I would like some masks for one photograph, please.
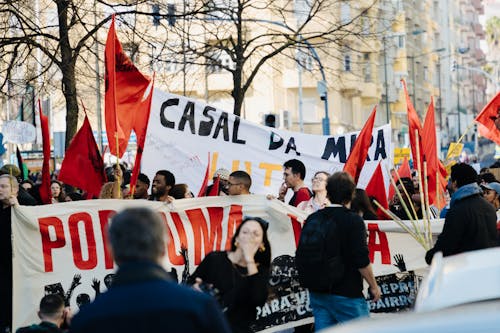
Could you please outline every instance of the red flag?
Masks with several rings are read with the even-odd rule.
[[[398,173],[399,177],[404,178],[404,177],[411,178],[411,170],[408,159],[405,157],[403,161],[403,162],[398,169]]]
[[[91,196],[98,196],[102,186],[106,181],[106,177],[104,169],[104,163],[99,152],[97,144],[92,133],[92,129],[86,114],[85,115],[84,121],[80,129],[73,138],[63,160],[58,179],[65,183],[79,188],[85,191]]]
[[[498,92],[494,98],[490,100],[480,113],[474,120],[480,124],[478,128],[481,135],[500,145],[500,92]]]
[[[432,96],[431,99],[425,119],[422,133],[423,143],[422,142],[423,150],[423,160],[427,162],[428,195],[430,204],[434,204],[436,201],[436,184],[437,180],[436,176],[439,170],[437,151],[437,145],[435,121],[434,103]]]
[[[416,111],[413,106],[408,93],[406,83],[402,78],[401,82],[402,82],[406,99],[408,120],[409,132],[410,143],[413,160],[414,169],[418,170],[417,151],[417,140],[416,136],[415,131],[418,131],[418,135],[420,156],[420,164],[423,168],[422,157],[423,152],[422,145],[422,128],[420,120]]]
[[[217,176],[216,180],[214,182],[210,191],[207,196],[218,196],[219,194],[220,180],[220,176]]]
[[[130,188],[132,195],[135,193],[135,188],[138,176],[140,172],[140,168],[142,157],[147,130],[147,120],[145,123],[146,127],[140,131],[140,135],[136,133],[137,137],[137,150],[133,169],[130,181]],[[151,90],[149,93],[148,102],[149,100],[149,107],[147,113],[147,119],[149,119],[151,108],[152,99],[154,88],[155,73],[153,75],[153,79],[151,85]]]
[[[376,169],[365,190],[369,197],[373,197],[386,209],[388,209],[388,204],[387,195],[385,189],[385,185],[384,178],[381,166],[381,162],[379,162]],[[377,216],[381,219],[385,219],[389,218],[385,215],[381,209],[377,207]]]
[[[40,197],[43,204],[48,204],[52,203],[52,199],[50,185],[51,187],[50,166],[49,162],[50,160],[50,137],[48,119],[43,113],[40,100],[38,100],[41,129],[42,134],[43,152],[42,178],[42,182],[40,186],[39,191]]]
[[[201,187],[197,196],[198,197],[203,197],[206,195],[206,191],[209,177],[210,167],[210,153],[208,153],[208,161],[205,174]]]
[[[371,142],[373,129],[376,113],[376,106],[375,106],[370,116],[358,136],[354,144],[354,146],[344,166],[343,170],[351,175],[356,184],[358,180],[362,169],[365,162],[367,158],[368,152]]]
[[[115,18],[113,14],[112,22],[108,33],[105,51],[105,66],[106,70],[105,87],[105,114],[106,130],[111,154],[121,157],[125,152],[132,128],[138,137],[146,130],[149,114],[150,100],[145,96],[150,80],[139,71],[128,57],[123,51],[122,47],[116,35],[115,26]],[[116,136],[118,136],[118,146],[116,140]]]

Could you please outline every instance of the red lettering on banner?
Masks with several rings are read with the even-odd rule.
[[[117,212],[113,210],[103,210],[98,212],[99,216],[101,233],[103,241],[104,252],[105,264],[105,269],[111,269],[114,267],[114,263],[113,258],[109,249],[108,235],[107,231],[108,225],[110,218]]]
[[[212,242],[215,237],[215,249],[221,250],[222,234],[222,228],[223,208],[221,207],[208,207],[207,209],[209,214],[210,222],[210,230]]]
[[[167,251],[169,259],[172,265],[184,265],[184,260],[183,256],[176,251],[175,244],[173,240],[173,235],[171,230],[168,226],[166,216],[163,212],[159,212],[160,215],[164,221],[168,231],[169,237]],[[169,214],[171,216],[179,237],[181,247],[187,247],[187,238],[183,223],[178,213],[173,212]]]
[[[66,243],[64,235],[64,231],[62,222],[59,218],[55,217],[48,217],[44,218],[38,218],[39,228],[41,236],[43,253],[44,261],[44,266],[45,272],[52,272],[53,270],[52,250],[58,248],[64,247]],[[56,238],[55,240],[51,240],[49,233],[49,227],[53,228],[55,232]]]
[[[242,220],[242,206],[240,205],[231,205],[229,215],[228,222],[227,237],[226,241],[225,250],[230,250],[231,248],[231,240],[236,231],[237,227],[241,224]]]
[[[301,233],[302,225],[297,219],[297,217],[291,214],[287,214],[287,215],[291,220],[292,227],[294,235],[296,248],[298,245]]]
[[[374,255],[376,251],[380,251],[381,255],[381,264],[391,264],[391,258],[390,251],[387,239],[386,233],[379,230],[378,224],[374,223],[368,223],[368,228],[369,236],[368,238],[369,258],[372,264],[374,261]],[[376,243],[377,235],[378,237],[379,243]]]
[[[70,216],[68,222],[71,239],[71,243],[73,252],[73,259],[76,267],[83,270],[87,270],[95,268],[97,265],[97,252],[92,220],[90,214],[82,212],[73,214]],[[84,261],[82,250],[80,233],[78,227],[81,222],[83,222],[87,244],[88,259]]]

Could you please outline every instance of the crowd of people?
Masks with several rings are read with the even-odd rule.
[[[41,300],[39,313],[42,323],[19,329],[18,333],[39,332],[61,332],[68,324],[72,332],[138,331],[227,332],[249,332],[256,315],[256,307],[266,302],[272,249],[267,236],[268,222],[258,217],[247,217],[243,219],[231,241],[231,248],[226,251],[209,253],[189,279],[187,287],[172,283],[170,276],[161,266],[167,244],[165,225],[153,212],[145,208],[125,209],[113,217],[108,236],[115,261],[119,267],[109,290],[83,309],[71,320],[71,313],[57,297],[47,295]],[[338,255],[343,263],[343,275],[324,290],[311,292],[311,305],[317,329],[326,327],[362,316],[368,316],[368,308],[363,295],[363,280],[367,281],[372,299],[377,300],[381,295],[375,281],[369,259],[364,220],[380,219],[371,199],[363,189],[357,189],[352,177],[344,172],[329,173],[325,171],[316,172],[311,179],[311,190],[305,185],[306,167],[300,160],[292,159],[283,164],[283,183],[276,196],[269,194],[268,198],[284,201],[289,196],[288,204],[306,212],[309,216],[304,225],[312,228],[320,219],[324,229],[310,232],[328,232],[335,230],[346,237],[336,238]],[[427,252],[425,260],[430,263],[434,254],[439,251],[445,256],[499,245],[500,195],[500,184],[486,168],[478,175],[470,165],[462,163],[452,166],[448,188],[449,203],[441,213],[445,220],[443,230],[434,247]],[[0,333],[10,332],[12,316],[12,276],[11,207],[18,205],[33,205],[42,204],[38,192],[41,182],[39,175],[30,175],[28,179],[19,179],[20,172],[16,165],[5,165],[0,170],[0,229],[0,303]],[[109,181],[103,185],[99,199],[117,198],[170,202],[195,197],[186,183],[176,183],[176,176],[168,170],[158,170],[151,181],[147,175],[139,173],[134,193],[129,191],[130,171],[123,165],[112,165],[105,170]],[[213,183],[206,188],[206,195],[251,195],[252,178],[243,169],[230,172],[222,167],[214,173]],[[57,173],[51,179],[52,203],[90,199],[86,194],[57,180]],[[402,178],[398,181],[399,190],[409,194],[401,196],[406,204],[415,206],[417,218],[422,218],[421,200],[416,179]],[[396,194],[390,199],[389,210],[402,219],[411,219]],[[313,328],[307,325],[296,329],[297,332],[310,332]],[[432,217],[438,217],[437,207],[431,207]]]

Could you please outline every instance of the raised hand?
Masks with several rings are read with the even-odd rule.
[[[406,265],[402,254],[395,254],[394,257],[393,257],[396,263],[393,265],[396,267],[401,271],[399,272],[403,272],[407,271]]]
[[[96,294],[96,296],[100,294],[100,281],[98,279],[94,278],[93,277],[91,287],[93,288]]]

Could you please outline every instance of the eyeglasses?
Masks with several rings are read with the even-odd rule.
[[[322,178],[316,177],[315,177],[311,179],[311,182],[316,182],[314,181],[318,182],[325,181],[327,180]]]
[[[235,183],[227,182],[226,188],[227,187],[229,187],[235,185],[233,186],[238,185],[242,184],[240,183]]]

